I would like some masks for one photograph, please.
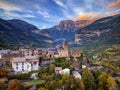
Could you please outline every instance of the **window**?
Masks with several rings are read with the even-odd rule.
[[[29,69],[29,65],[27,65],[27,69]]]
[[[18,66],[18,63],[16,63],[16,66]]]
[[[24,62],[22,62],[22,66],[24,66]]]
[[[16,69],[18,69],[18,66],[16,66]]]
[[[28,50],[27,55],[29,55],[29,51]]]
[[[24,68],[24,63],[22,61],[22,68]]]

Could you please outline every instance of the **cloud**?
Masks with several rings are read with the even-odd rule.
[[[113,11],[105,13],[104,16],[112,16],[118,14],[120,11],[120,9],[118,9]]]
[[[61,22],[59,21],[66,19],[64,17],[60,17],[56,15],[52,15],[52,17],[50,14],[50,18],[43,18],[43,20],[53,23],[56,23]]]
[[[11,10],[22,11],[22,8],[19,7],[5,2],[1,1],[0,2],[0,8],[6,10],[10,11]]]
[[[65,8],[66,8],[66,5],[61,1],[63,0],[53,0],[56,4]]]
[[[119,7],[120,5],[120,0],[115,0],[115,1],[109,4],[108,3],[108,8],[112,8]]]
[[[79,16],[78,16],[76,20],[92,20],[97,19],[103,16],[99,13],[97,12],[91,12],[89,13],[83,14]]]
[[[44,24],[41,29],[43,29],[47,28],[46,24],[45,26]]]
[[[75,9],[75,6],[73,11],[76,16],[81,15],[85,12],[80,8],[76,7]]]
[[[49,16],[48,12],[44,11],[37,11],[37,13],[41,15],[45,18],[50,18],[50,14]]]
[[[39,15],[42,15],[44,19],[45,18],[50,18],[50,16],[47,9],[46,8],[39,6],[41,5],[35,4],[34,7],[35,7],[37,11],[35,12]]]
[[[4,17],[5,15],[8,19],[17,18],[22,18],[20,19],[25,18],[36,18],[36,16],[29,14],[20,14],[10,11],[5,11],[1,14],[0,15],[0,16]]]
[[[110,11],[112,12],[109,11],[101,14],[100,12],[92,12],[80,15],[81,16],[78,16],[76,20],[78,21],[81,20],[97,20],[97,19],[109,16],[112,16],[118,14],[120,11],[120,9],[116,9],[118,10]]]

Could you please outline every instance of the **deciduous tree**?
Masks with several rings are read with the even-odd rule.
[[[20,84],[19,80],[15,79],[16,80],[11,80],[8,85],[8,90],[21,90],[21,82]]]

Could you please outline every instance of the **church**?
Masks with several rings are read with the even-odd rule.
[[[68,57],[68,43],[65,39],[61,45],[58,45],[54,48],[48,48],[47,53],[48,51],[47,56],[59,58],[57,57]]]
[[[68,43],[65,39],[65,42],[64,40],[61,46],[60,45],[56,46],[56,47],[58,54],[59,57],[68,57]]]

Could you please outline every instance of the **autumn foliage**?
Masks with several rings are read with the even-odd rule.
[[[1,69],[0,72],[0,77],[5,77],[8,73],[8,71],[3,69]]]

